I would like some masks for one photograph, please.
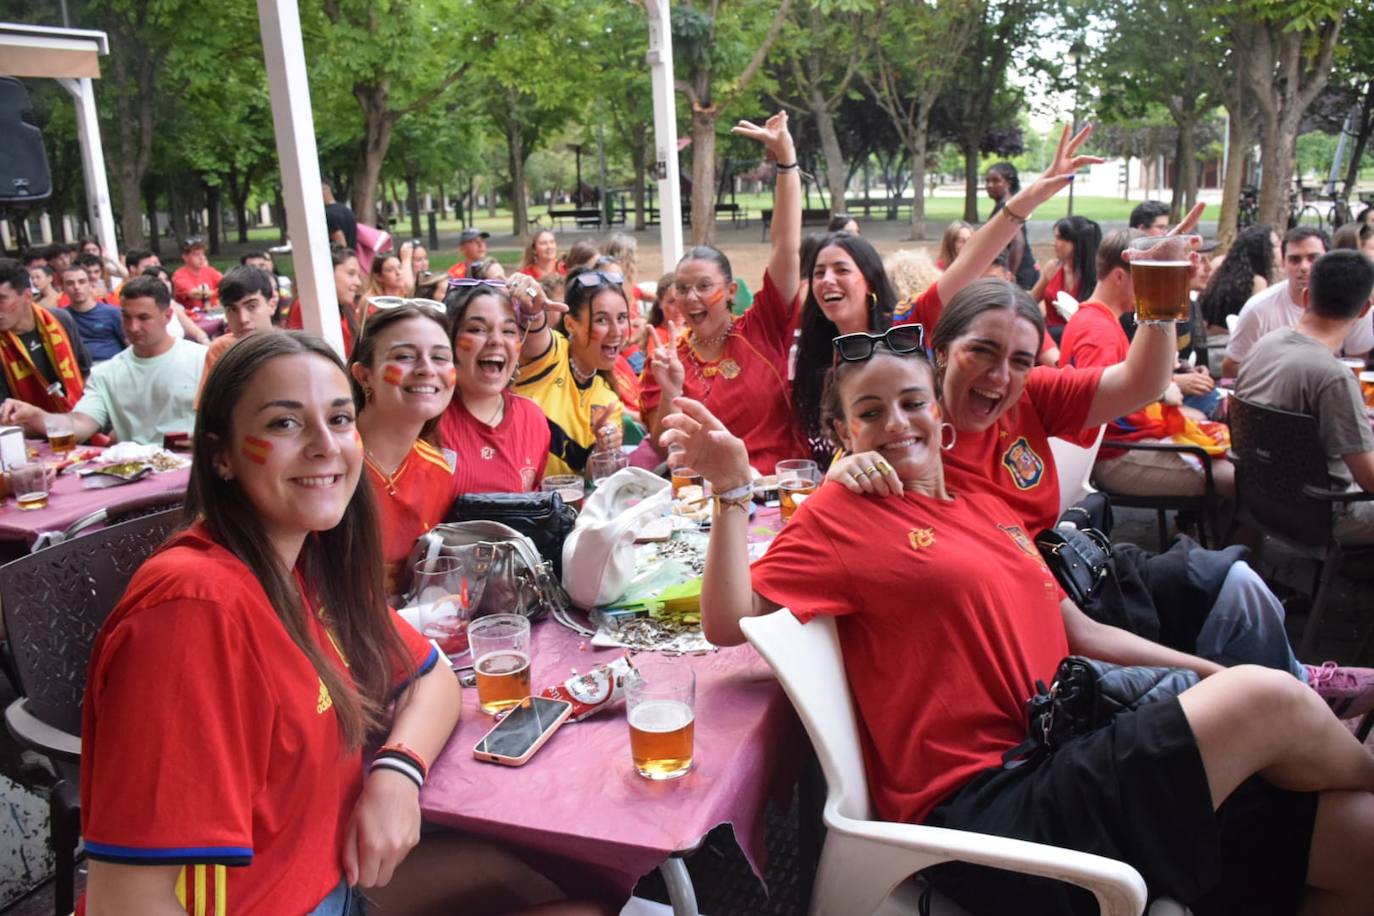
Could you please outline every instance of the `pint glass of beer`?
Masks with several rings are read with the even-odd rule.
[[[1147,237],[1132,239],[1127,255],[1133,281],[1137,321],[1141,323],[1184,321],[1189,318],[1189,280],[1191,269],[1190,252],[1200,245],[1200,238],[1193,236]]]
[[[695,679],[694,672],[684,661],[662,659],[636,662],[635,670],[625,681],[631,753],[636,771],[640,776],[653,780],[669,780],[685,775],[693,766]]]
[[[528,619],[520,615],[488,615],[474,621],[467,627],[468,640],[474,662],[474,670],[480,710],[492,715],[514,705],[531,694],[530,650],[530,628]]]
[[[790,520],[800,502],[816,490],[821,480],[818,464],[814,461],[809,459],[792,459],[778,462],[775,467],[779,496],[780,516],[784,523]]]
[[[73,421],[69,413],[47,413],[44,418],[45,433],[51,450],[54,455],[59,456],[66,454],[74,450],[76,446],[76,440]]]
[[[579,511],[582,507],[585,494],[585,481],[580,475],[551,475],[543,478],[541,482],[541,492],[558,492],[564,503]]]

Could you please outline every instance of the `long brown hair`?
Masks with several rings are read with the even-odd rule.
[[[397,671],[414,671],[414,664],[392,622],[384,594],[379,523],[371,486],[357,485],[338,525],[306,537],[297,565],[326,626],[331,631],[349,668],[346,674],[330,661],[312,635],[308,617],[311,609],[303,606],[290,571],[273,551],[255,509],[235,479],[224,480],[215,471],[215,459],[232,440],[232,414],[254,374],[271,359],[303,353],[326,360],[344,373],[342,361],[322,339],[302,331],[252,335],[231,347],[208,375],[201,397],[194,436],[193,461],[186,505],[186,518],[203,521],[212,538],[237,556],[261,585],[288,635],[309,661],[330,694],[346,747],[356,750],[381,723]]]
[[[369,317],[354,345],[348,360],[349,367],[356,363],[361,364],[370,369],[375,369],[373,362],[376,353],[377,339],[382,331],[394,324],[413,318],[425,318],[434,322],[450,340],[447,321],[427,308],[415,305],[406,305],[380,310]],[[348,372],[348,379],[356,410],[361,412],[367,403],[366,394],[361,384]],[[434,444],[433,435],[442,413],[427,421],[422,427],[419,438]]]

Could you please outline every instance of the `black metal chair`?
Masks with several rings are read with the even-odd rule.
[[[1335,513],[1338,507],[1352,502],[1374,500],[1374,493],[1333,490],[1315,417],[1251,403],[1234,396],[1230,399],[1229,414],[1232,442],[1232,459],[1236,469],[1238,513],[1265,533],[1282,540],[1318,562],[1310,614],[1299,645],[1300,658],[1311,652],[1323,617],[1330,588],[1344,558],[1353,555],[1374,557],[1374,547],[1345,547],[1334,538]],[[1360,657],[1367,646],[1361,644]]]
[[[1204,477],[1204,488],[1202,494],[1157,496],[1123,494],[1109,489],[1094,481],[1098,489],[1107,494],[1113,506],[1154,510],[1157,514],[1157,521],[1160,553],[1168,547],[1167,512],[1171,510],[1195,513],[1198,519],[1198,541],[1204,547],[1219,547],[1221,543],[1219,496],[1216,489],[1210,458],[1202,447],[1190,445],[1105,439],[1101,444],[1101,450],[1116,449],[1126,451],[1168,452],[1190,455],[1201,461]]]
[[[138,567],[178,525],[181,512],[174,510],[136,518],[41,550],[0,567],[0,604],[22,695],[5,709],[5,725],[19,742],[49,757],[59,778],[50,791],[51,830],[56,862],[55,913],[64,916],[73,910],[75,857],[80,834],[79,769],[82,708],[89,658],[96,635]]]

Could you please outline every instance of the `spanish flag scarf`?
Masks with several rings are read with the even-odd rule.
[[[36,327],[40,333],[46,355],[58,374],[59,379],[46,379],[38,371],[23,341],[13,332],[0,333],[0,365],[12,396],[35,405],[48,412],[69,412],[81,397],[84,385],[70,341],[64,329],[57,319],[44,308],[32,304]],[[54,382],[60,382],[60,391],[55,389],[50,393]]]

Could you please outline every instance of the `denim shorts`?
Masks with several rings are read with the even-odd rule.
[[[308,916],[363,916],[364,912],[362,892],[355,888],[349,887],[345,879],[341,879],[339,883]]]

